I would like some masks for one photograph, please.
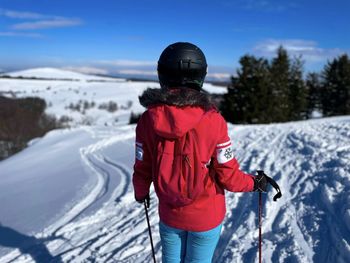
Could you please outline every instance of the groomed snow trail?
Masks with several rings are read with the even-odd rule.
[[[350,196],[349,168],[350,158],[350,116],[273,125],[229,126],[230,135],[235,149],[236,157],[241,164],[242,170],[252,173],[258,169],[262,169],[279,183],[284,196],[277,202],[272,202],[273,190],[264,196],[263,242],[263,254],[264,262],[350,262]],[[54,258],[53,262],[152,262],[151,250],[143,206],[134,201],[131,179],[134,156],[134,126],[127,126],[112,129],[93,127],[88,131],[100,141],[80,150],[82,161],[85,165],[87,173],[93,173],[98,179],[96,185],[90,193],[57,222],[35,237],[45,240],[44,244]],[[258,195],[254,193],[227,193],[227,212],[221,237],[215,255],[215,262],[257,262],[257,205]],[[158,262],[161,262],[161,251],[158,227],[157,199],[152,188],[150,215],[153,236]],[[14,250],[0,260],[0,262],[32,262],[32,258],[25,254],[21,255],[18,250]]]

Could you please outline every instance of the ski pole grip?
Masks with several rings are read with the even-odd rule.
[[[276,181],[272,179],[272,178],[265,175],[268,183],[272,185],[275,189],[277,192],[277,193],[273,198],[274,201],[278,201],[276,200],[282,197],[282,194],[279,186],[276,182]]]
[[[267,177],[263,170],[257,170],[257,174],[261,176],[266,176]]]

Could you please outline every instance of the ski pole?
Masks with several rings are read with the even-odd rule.
[[[262,201],[262,191],[259,191],[259,203],[258,207],[259,227],[259,263],[263,262],[262,261],[262,208],[263,210]],[[282,195],[279,185],[270,177],[269,177],[265,174],[264,173],[264,171],[258,171],[257,170],[258,174],[263,175],[265,176],[267,183],[271,184],[275,189],[277,192],[277,193],[273,198],[274,202],[275,201],[283,196]]]
[[[259,263],[263,262],[262,261],[262,192],[259,192],[259,204],[258,208],[259,220]]]
[[[144,204],[144,205],[146,216],[148,227],[149,234],[151,243],[152,251],[153,259],[154,263],[156,263],[155,253],[154,248],[152,236],[150,224],[149,219],[147,206],[147,202],[145,199]]]

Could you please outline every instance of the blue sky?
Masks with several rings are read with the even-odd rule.
[[[179,41],[188,41],[197,45],[205,52],[209,66],[209,75],[214,76],[227,76],[234,73],[240,57],[247,53],[270,58],[275,54],[275,50],[280,44],[284,45],[291,55],[303,55],[306,70],[321,70],[326,61],[340,54],[350,52],[350,0],[311,0],[307,1],[297,0],[230,0],[203,1],[191,0],[137,0],[106,0],[102,1],[74,0],[0,0],[0,69],[7,70],[43,66],[50,66],[74,69],[84,72],[114,74],[130,73],[150,75],[155,74],[157,60],[161,52],[168,44]]]

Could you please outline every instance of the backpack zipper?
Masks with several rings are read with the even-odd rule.
[[[191,168],[192,168],[188,155],[185,155],[184,157],[186,161],[190,167]]]
[[[186,184],[186,188],[187,196],[189,198],[191,198],[190,188],[188,184],[189,183],[187,180]],[[187,154],[186,156],[185,154],[184,158],[191,169],[192,169],[192,164],[191,166],[190,160]],[[188,178],[187,179],[188,181]]]

